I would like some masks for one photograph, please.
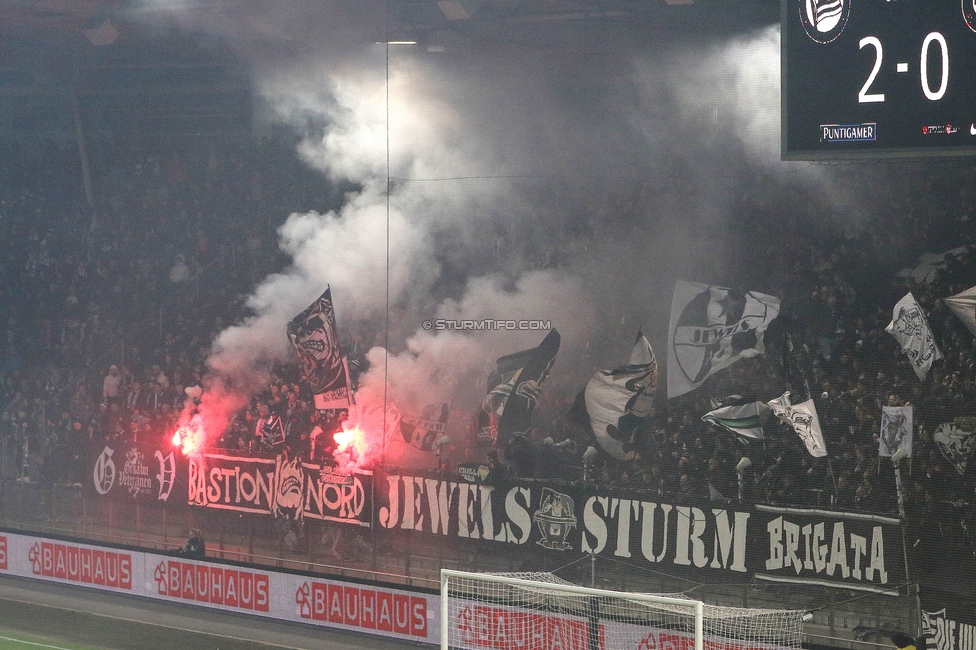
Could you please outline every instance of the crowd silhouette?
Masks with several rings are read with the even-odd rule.
[[[682,500],[726,500],[899,513],[892,462],[877,456],[882,406],[913,406],[916,444],[903,474],[903,503],[915,530],[933,531],[972,550],[976,503],[972,470],[960,475],[933,444],[931,435],[941,424],[957,421],[971,429],[976,411],[976,362],[973,336],[941,300],[976,283],[974,233],[976,170],[971,164],[942,162],[925,168],[908,163],[852,169],[834,183],[877,199],[846,220],[816,212],[824,207],[799,201],[784,207],[776,179],[762,176],[738,192],[731,210],[738,225],[764,234],[730,269],[730,284],[782,296],[784,310],[769,334],[766,356],[737,363],[689,394],[668,401],[659,395],[655,416],[641,430],[638,459],[625,464],[602,457],[583,463],[587,434],[566,417],[576,395],[542,391],[527,444],[535,462],[513,462],[520,454],[508,449],[508,464],[472,430],[441,458],[440,473],[465,460],[491,462],[501,474],[648,490]],[[276,223],[291,212],[339,208],[345,189],[306,168],[296,157],[291,136],[278,134],[265,140],[208,139],[149,146],[91,145],[97,200],[89,206],[82,191],[74,148],[51,143],[0,142],[0,342],[0,438],[5,478],[36,484],[81,483],[85,447],[92,441],[154,441],[171,434],[192,386],[201,387],[210,345],[217,333],[247,314],[244,300],[259,280],[289,263],[276,246]],[[217,445],[249,453],[286,453],[327,460],[331,443],[328,433],[339,426],[338,415],[317,413],[295,363],[275,366],[270,383],[236,417]],[[743,443],[700,417],[730,395],[769,400],[785,392],[816,401],[829,455],[814,459],[785,425],[769,425],[765,442]],[[924,309],[943,357],[921,382],[886,329],[894,303],[910,290]],[[585,233],[596,225],[581,224],[577,232],[558,233],[533,262],[546,269],[587,252]],[[366,350],[383,339],[377,331],[343,332],[355,380]],[[924,252],[955,249],[923,277],[894,273]],[[283,440],[269,447],[254,431],[269,414],[282,418]],[[507,244],[502,231],[486,245],[500,254]],[[604,338],[620,341],[634,334],[624,325]],[[586,360],[594,369],[614,365],[594,356]],[[557,446],[568,438],[581,444]]]

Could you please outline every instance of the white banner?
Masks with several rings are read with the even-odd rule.
[[[882,411],[881,428],[879,440],[879,456],[890,457],[903,448],[906,456],[911,456],[913,439],[913,406],[902,406],[900,407],[883,407]]]
[[[826,457],[827,452],[818,417],[814,403],[812,399],[796,405],[791,404],[789,397],[790,393],[788,392],[779,398],[768,403],[774,414],[780,421],[791,426],[800,437],[810,454],[815,457]]]
[[[652,412],[654,395],[658,384],[658,367],[651,345],[643,335],[639,334],[630,355],[629,364],[608,370],[598,370],[585,387],[584,399],[592,430],[598,442],[605,452],[617,459],[630,461],[635,457],[634,441],[637,429]]]
[[[923,381],[934,360],[944,358],[936,345],[925,316],[912,294],[908,292],[893,308],[892,320],[886,328],[899,344],[902,352],[907,356],[917,376]]]
[[[780,298],[756,292],[737,292],[727,288],[678,280],[675,286],[672,304],[668,351],[668,397],[672,398],[687,393],[701,385],[708,377],[741,359],[757,356],[764,352],[763,336],[768,325],[779,314]]]

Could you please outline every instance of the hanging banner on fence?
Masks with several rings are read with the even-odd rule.
[[[89,446],[87,456],[86,488],[89,495],[139,503],[145,505],[169,505],[185,503],[187,494],[186,461],[178,449],[171,446],[127,443],[103,443]]]
[[[358,470],[350,474],[339,472],[332,467],[283,457],[254,457],[215,453],[206,453],[188,458],[188,479],[187,502],[191,506],[273,516],[290,520],[316,519],[369,527],[372,515],[372,475],[370,471]]]
[[[380,474],[377,481],[376,528],[380,532],[411,531],[419,535],[434,535],[473,543],[510,544],[524,548],[574,554],[593,554],[626,559],[630,562],[667,566],[669,570],[686,571],[699,577],[741,579],[745,573],[770,581],[806,583],[896,594],[906,582],[904,550],[899,520],[882,516],[804,509],[736,506],[680,505],[638,493],[596,489],[582,485],[547,485],[534,481],[496,482],[490,485],[406,475]]]
[[[926,587],[921,590],[921,634],[925,638],[927,650],[976,650],[976,596],[964,596]]]

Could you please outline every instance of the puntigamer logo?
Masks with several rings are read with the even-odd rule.
[[[799,19],[804,30],[811,40],[821,44],[827,44],[838,38],[844,30],[849,19],[851,10],[851,0],[794,0],[799,11]]]
[[[836,124],[820,125],[820,142],[844,142],[873,141],[877,139],[877,123],[863,123],[861,124]]]

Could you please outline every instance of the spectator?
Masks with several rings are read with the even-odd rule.
[[[104,402],[108,404],[121,404],[121,397],[120,395],[122,378],[118,366],[112,364],[109,369],[108,374],[104,377],[102,391],[102,397]]]

